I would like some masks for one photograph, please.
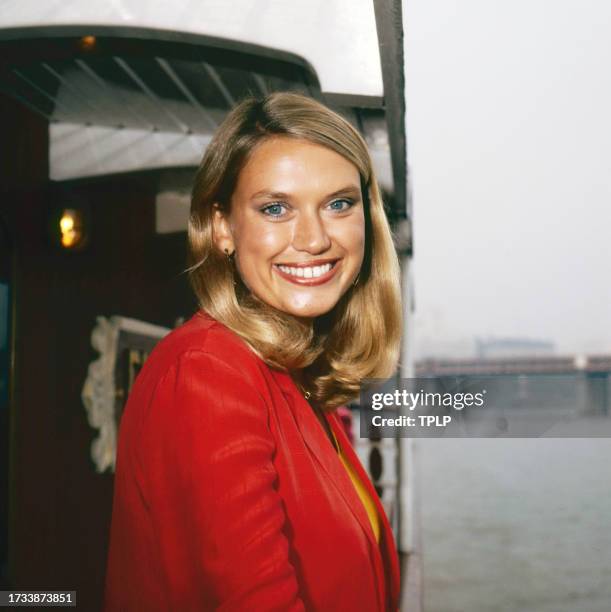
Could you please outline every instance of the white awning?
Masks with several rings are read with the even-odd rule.
[[[0,14],[0,38],[6,38],[8,29],[43,28],[51,35],[55,27],[80,26],[86,35],[88,26],[112,27],[118,29],[135,28],[166,32],[216,37],[296,54],[306,60],[317,73],[323,93],[383,98],[383,85],[373,0],[114,0],[87,0],[80,2],[61,0],[4,0]]]

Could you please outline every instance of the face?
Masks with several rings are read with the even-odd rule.
[[[365,242],[365,224],[359,172],[353,164],[337,153],[325,147],[301,140],[284,137],[275,137],[261,143],[254,151],[239,175],[228,216],[216,209],[214,223],[214,234],[217,247],[222,251],[235,252],[236,265],[243,282],[258,298],[277,309],[300,318],[310,319],[329,312],[354,282],[363,262]]]

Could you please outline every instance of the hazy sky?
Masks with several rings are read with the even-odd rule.
[[[415,240],[416,353],[469,351],[474,336],[519,337],[555,340],[558,352],[611,352],[611,2],[603,0],[405,0],[404,11],[406,16],[408,156],[413,180]]]

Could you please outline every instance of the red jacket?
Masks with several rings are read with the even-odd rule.
[[[380,517],[381,534],[378,546],[364,508],[343,465],[312,410],[288,375],[268,367],[240,338],[201,311],[158,343],[140,372],[129,397],[120,426],[105,597],[106,611],[154,612],[158,610],[182,612],[216,610],[248,612],[282,611],[351,612],[397,611],[399,594],[399,569],[393,535],[381,503],[334,413],[327,418],[342,448],[375,501]]]

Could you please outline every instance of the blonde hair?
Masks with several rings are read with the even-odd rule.
[[[358,395],[361,379],[389,377],[397,367],[401,334],[400,274],[398,260],[369,153],[362,137],[346,120],[323,105],[307,97],[291,93],[274,93],[262,99],[246,99],[232,110],[219,128],[205,152],[193,186],[190,217],[188,225],[189,263],[189,279],[201,308],[237,334],[271,367],[289,372],[304,391],[310,392],[310,402],[324,410],[332,410]],[[215,246],[212,227],[215,204],[228,213],[232,194],[240,171],[257,145],[267,139],[280,136],[301,139],[330,148],[355,165],[359,172],[365,213],[365,257],[356,285],[350,288],[331,311],[307,324],[262,302],[235,279],[234,267],[228,257]]]

